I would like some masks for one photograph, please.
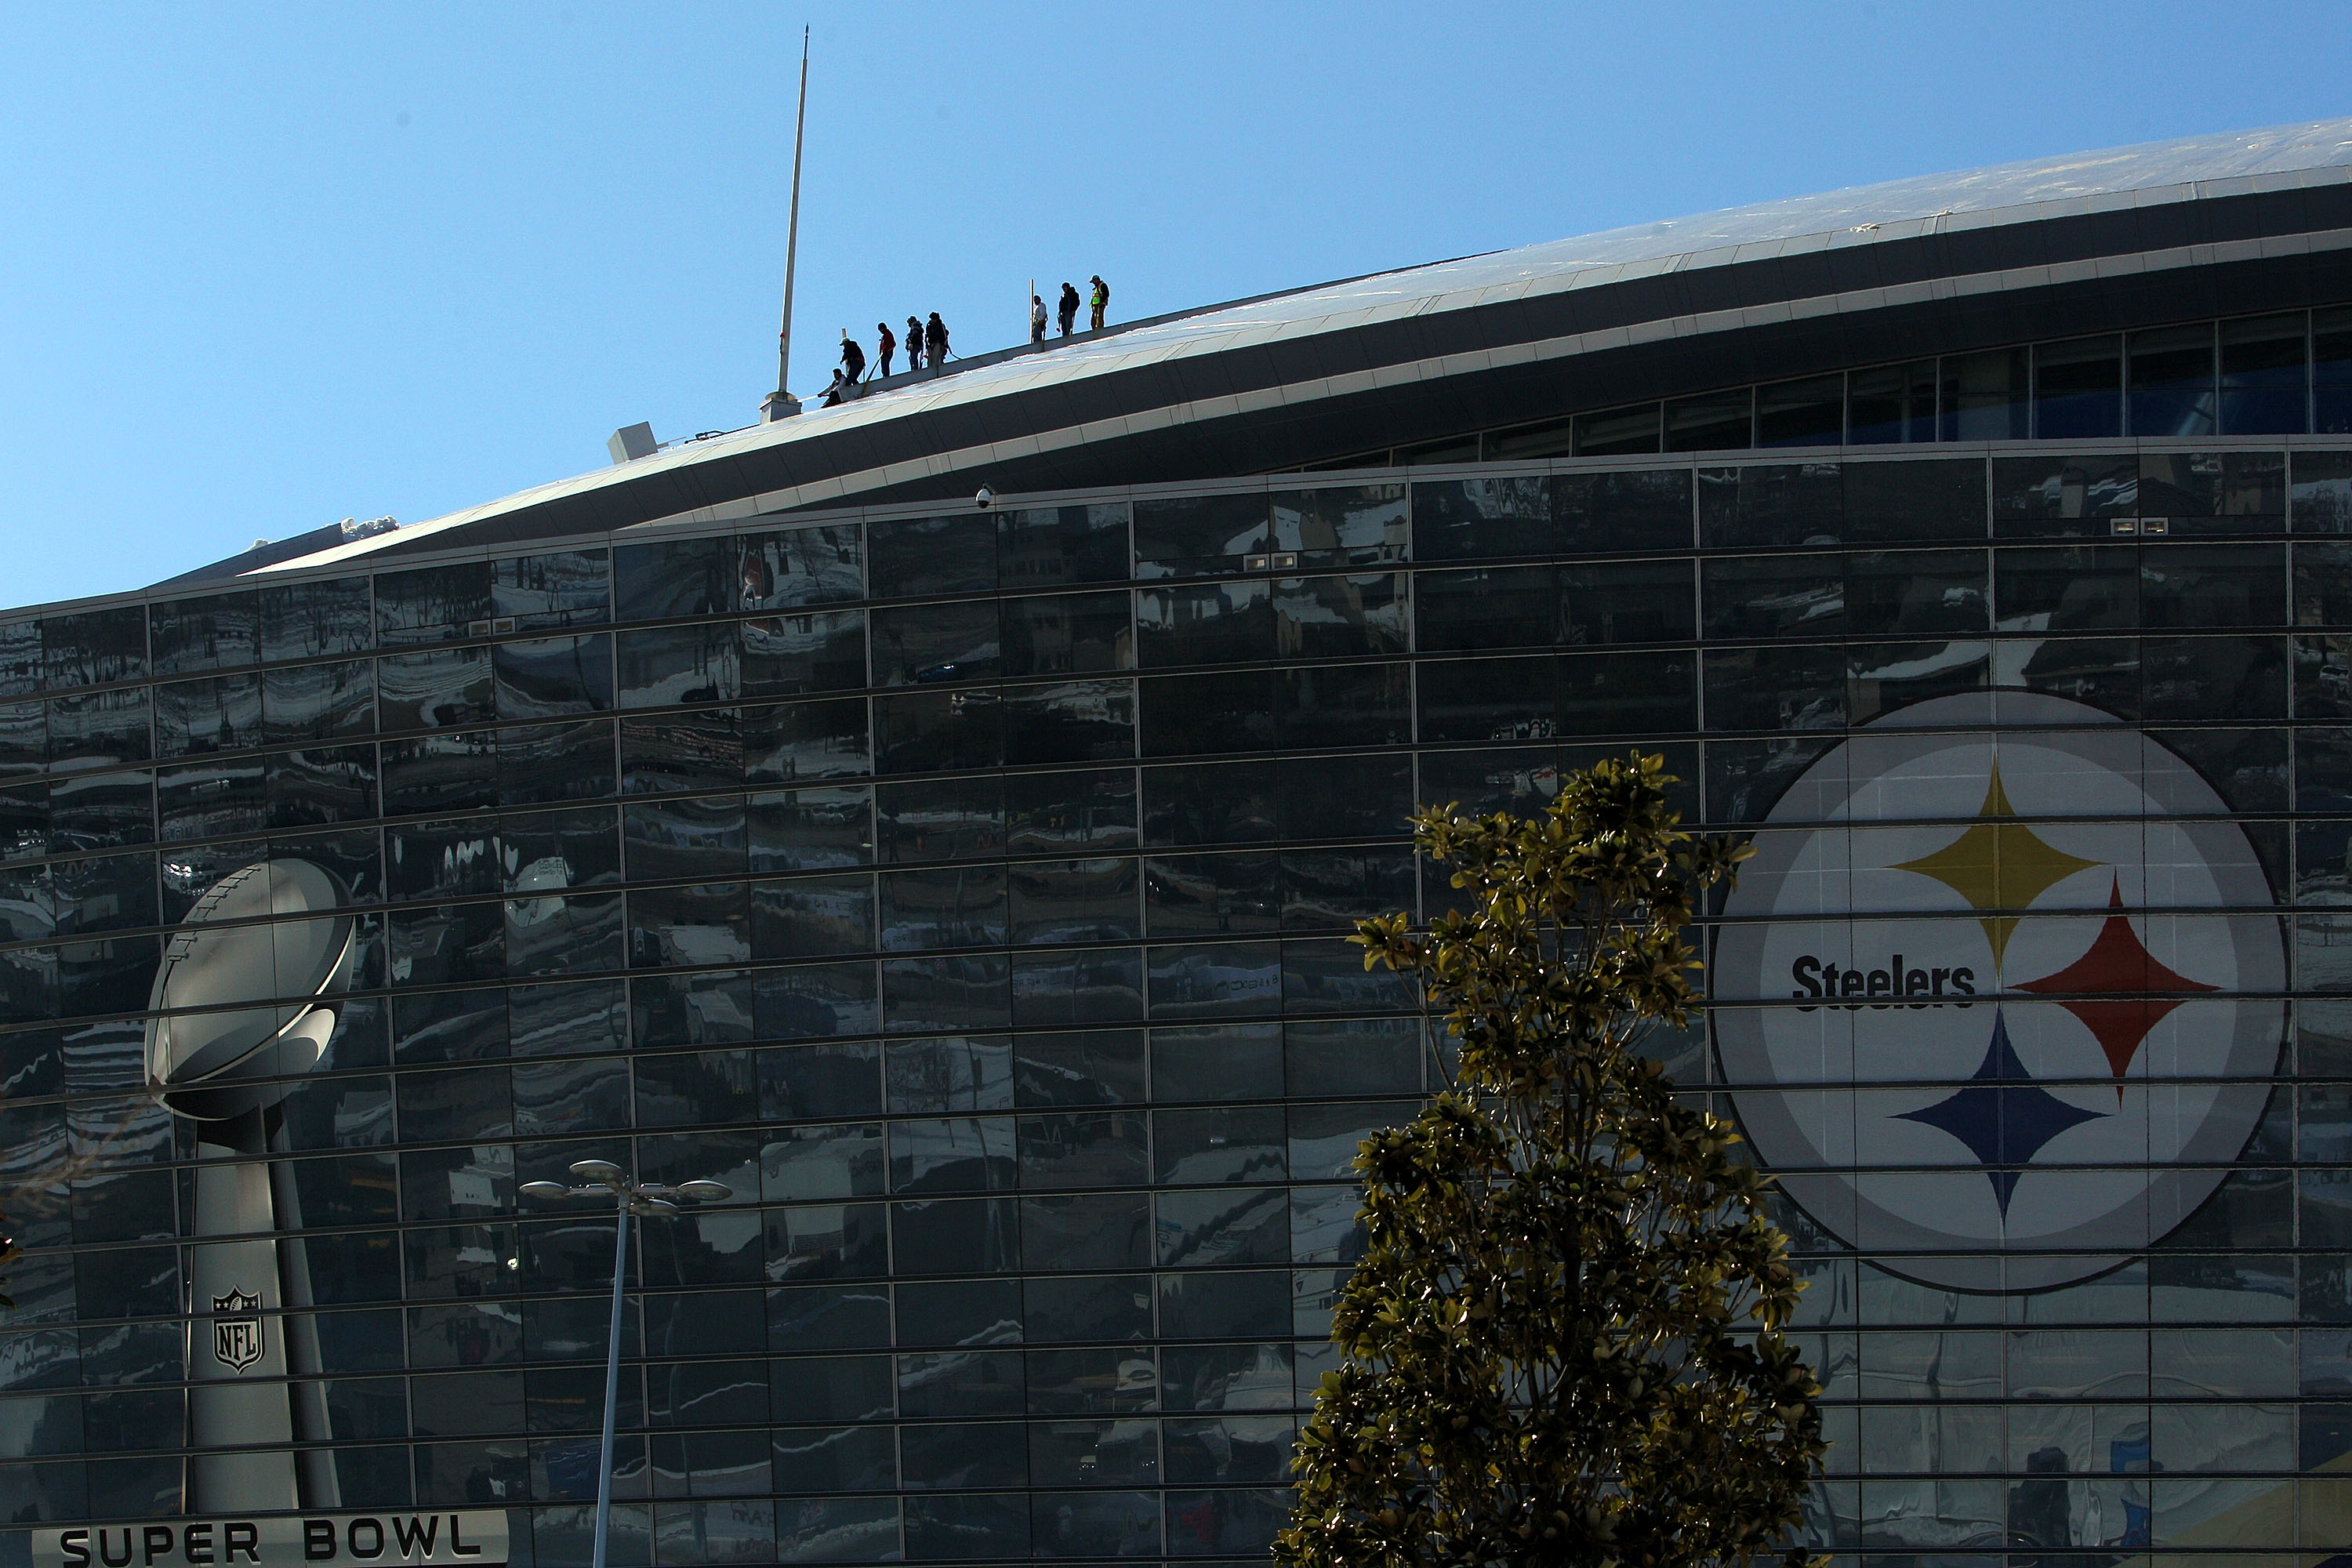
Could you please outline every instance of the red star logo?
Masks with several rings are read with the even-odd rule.
[[[2111,880],[2110,912],[2093,944],[2076,962],[2045,978],[2016,984],[2021,991],[2075,995],[2059,1004],[2083,1022],[2098,1041],[2117,1080],[2125,1077],[2147,1033],[2190,994],[2216,992],[2218,987],[2190,980],[2171,970],[2150,953],[2124,913],[2118,881]],[[2142,994],[2111,1000],[2084,999],[2083,994],[2138,993]]]

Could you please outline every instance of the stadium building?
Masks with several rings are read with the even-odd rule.
[[[1671,759],[1690,819],[1755,835],[1759,852],[1709,929],[1709,1027],[1654,1043],[1687,1090],[1735,1114],[1780,1181],[1833,1440],[1807,1538],[1849,1564],[2316,1566],[2352,1533],[2352,120],[2011,165],[1620,230],[1183,313],[887,383],[844,405],[684,444],[425,525],[290,540],[143,590],[0,616],[0,1143],[19,1259],[0,1327],[0,1566],[229,1563],[316,1515],[334,1561],[396,1560],[436,1520],[436,1561],[584,1562],[613,1255],[610,1208],[531,1206],[517,1188],[599,1157],[652,1181],[719,1180],[734,1196],[643,1227],[625,1325],[616,1562],[656,1564],[1264,1558],[1357,1231],[1348,1162],[1364,1132],[1410,1115],[1438,1071],[1412,999],[1340,941],[1360,916],[1444,904],[1404,836],[1416,800],[1532,812],[1568,768],[1638,745]]]

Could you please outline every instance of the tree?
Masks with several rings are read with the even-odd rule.
[[[1798,1520],[1822,1447],[1813,1375],[1781,1332],[1801,1289],[1760,1205],[1766,1180],[1740,1158],[1730,1123],[1677,1101],[1671,1079],[1638,1048],[1655,1027],[1687,1024],[1697,1000],[1685,931],[1701,889],[1730,879],[1747,847],[1680,831],[1661,757],[1634,757],[1570,776],[1543,816],[1457,818],[1449,805],[1416,816],[1416,843],[1433,859],[1451,864],[1468,906],[1415,934],[1402,913],[1360,924],[1366,959],[1414,978],[1459,1047],[1452,1084],[1412,1123],[1368,1137],[1354,1164],[1365,1180],[1368,1247],[1334,1310],[1342,1365],[1325,1376],[1294,1462],[1299,1500],[1275,1552],[1294,1568],[1436,1563],[1705,1568],[1774,1551]]]

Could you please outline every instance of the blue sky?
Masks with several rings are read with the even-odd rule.
[[[1118,316],[1142,315],[1347,275],[1853,184],[2118,143],[2352,114],[2352,6],[2312,5],[946,5],[256,4],[173,5],[0,4],[0,605],[119,591],[350,515],[418,521],[602,464],[610,430],[646,418],[664,438],[750,423],[772,379],[800,26],[814,24],[794,389],[821,385],[840,330],[940,310],[968,353],[1021,336],[1028,280],[1109,279]]]

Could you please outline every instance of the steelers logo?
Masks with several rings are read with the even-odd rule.
[[[2095,1276],[2165,1237],[2215,1191],[2263,1114],[2285,1025],[2284,942],[2270,881],[2224,803],[2186,762],[2149,736],[2080,702],[2006,690],[1939,698],[1891,714],[1817,761],[1774,806],[1728,902],[1710,969],[1717,1049],[1739,1118],[1760,1157],[1811,1219],[1893,1271],[1933,1284],[1983,1292],[2040,1290]]]

